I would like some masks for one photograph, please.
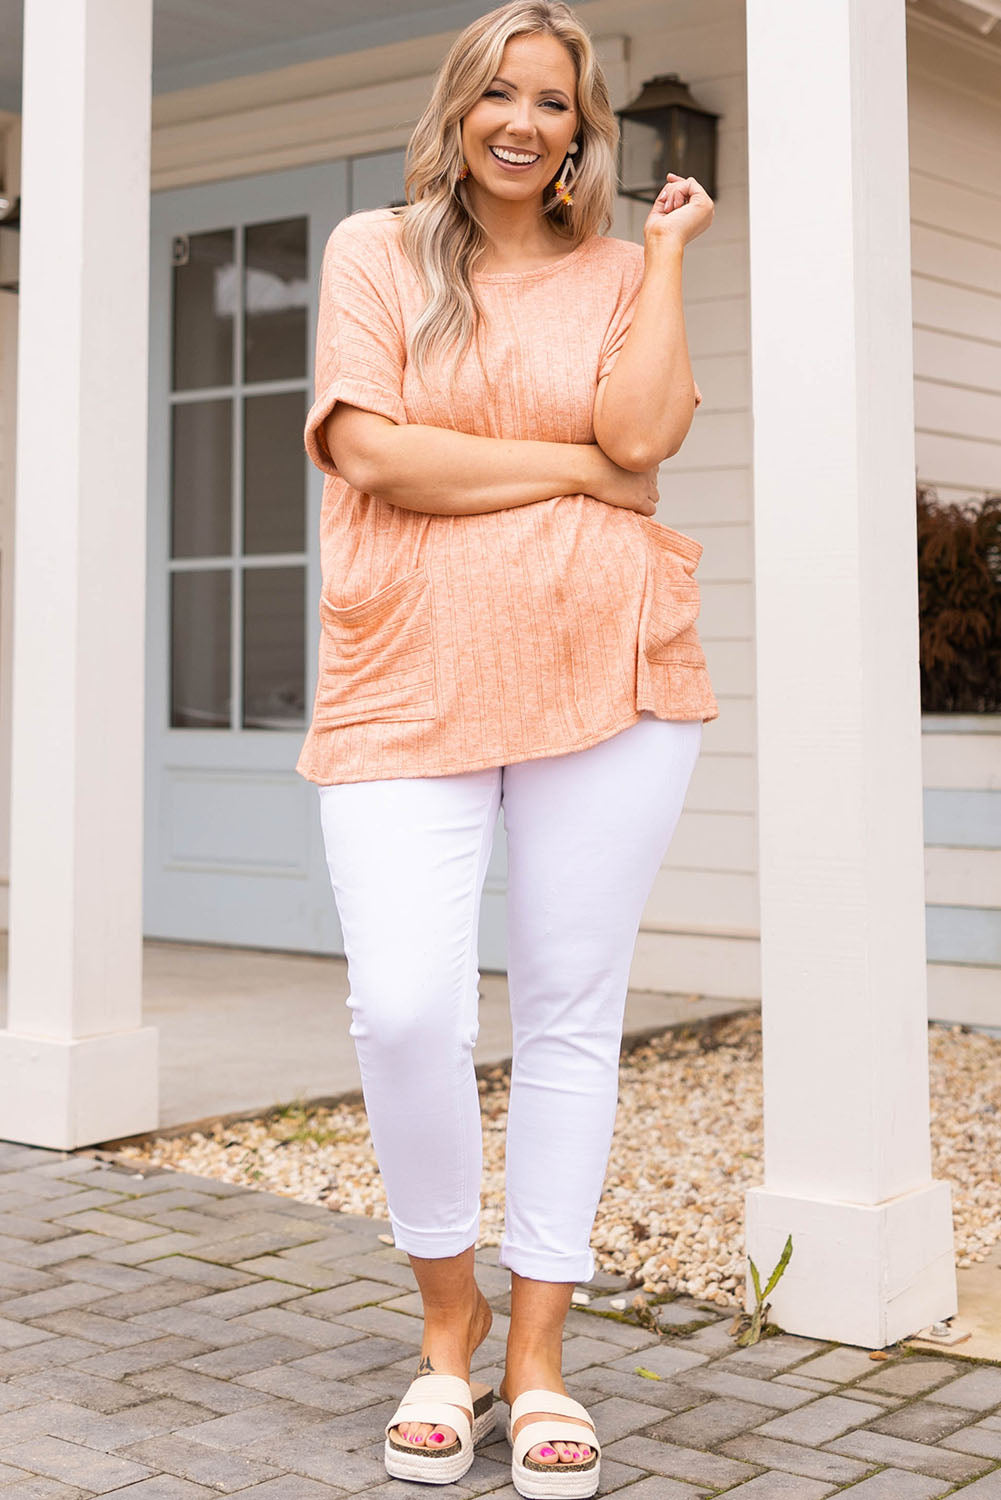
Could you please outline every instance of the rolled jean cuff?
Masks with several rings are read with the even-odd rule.
[[[475,1215],[466,1228],[434,1229],[422,1229],[404,1225],[390,1213],[395,1246],[419,1258],[445,1258],[458,1255],[478,1241],[480,1223],[480,1213],[478,1209]]]
[[[594,1275],[595,1263],[593,1251],[589,1249],[583,1252],[562,1254],[519,1249],[503,1240],[499,1251],[498,1264],[525,1278],[550,1282],[572,1282],[579,1284],[589,1282]]]

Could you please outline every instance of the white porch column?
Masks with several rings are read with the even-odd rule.
[[[765,1280],[791,1232],[793,1257],[772,1298],[772,1318],[790,1332],[879,1348],[957,1310],[949,1187],[932,1180],[930,1165],[916,558],[905,19],[901,0],[747,0],[751,306],[754,428],[759,827],[765,1094],[765,1185],[747,1193],[747,1247]]]
[[[8,1030],[0,1033],[0,1138],[67,1148],[156,1127],[158,1107],[155,1028],[141,1025],[143,665],[145,560],[151,0],[25,0],[14,632],[10,945]]]

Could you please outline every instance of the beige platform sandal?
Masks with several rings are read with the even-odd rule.
[[[385,1467],[391,1477],[435,1484],[454,1483],[467,1472],[474,1460],[474,1445],[489,1433],[495,1426],[494,1393],[492,1388],[480,1382],[468,1382],[457,1376],[440,1373],[429,1373],[415,1378],[406,1391],[396,1411],[386,1426]],[[403,1443],[389,1434],[400,1423],[430,1423],[455,1429],[458,1438],[449,1445],[419,1447]],[[471,1427],[464,1408],[473,1412],[473,1422]]]
[[[506,1434],[513,1447],[512,1480],[517,1493],[529,1500],[585,1500],[597,1492],[600,1475],[600,1447],[594,1434],[594,1425],[585,1407],[579,1402],[561,1393],[534,1388],[519,1395],[511,1405]],[[543,1464],[527,1456],[531,1448],[542,1443],[551,1443],[554,1439],[578,1443],[584,1442],[593,1450],[590,1458],[577,1463],[558,1462]],[[527,1424],[512,1438],[513,1427],[523,1415],[531,1411],[554,1412],[577,1419],[572,1423],[549,1417]],[[586,1437],[579,1423],[587,1424],[590,1431]]]

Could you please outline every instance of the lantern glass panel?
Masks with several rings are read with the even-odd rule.
[[[649,190],[650,202],[656,197],[669,169],[666,164],[667,148],[663,138],[664,117],[650,117],[646,120],[626,119],[622,125],[622,183],[630,192],[643,192]],[[662,161],[666,163],[660,171]]]
[[[711,196],[715,196],[715,141],[714,122],[712,117],[689,113],[684,119],[684,149],[679,159],[683,162],[683,168],[669,168],[669,170],[678,170],[685,176],[693,176]]]

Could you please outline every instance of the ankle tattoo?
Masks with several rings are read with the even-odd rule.
[[[426,1355],[421,1358],[418,1368],[418,1375],[421,1375],[434,1372],[435,1368],[429,1356]]]

